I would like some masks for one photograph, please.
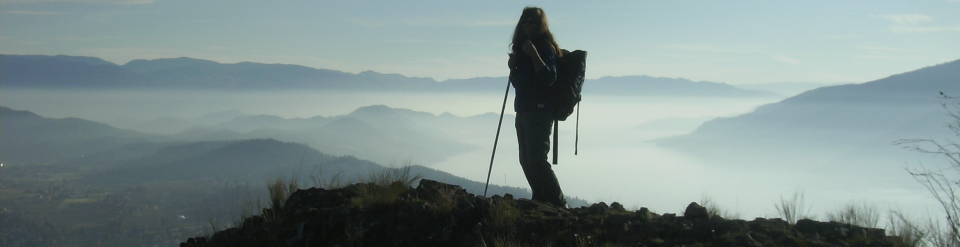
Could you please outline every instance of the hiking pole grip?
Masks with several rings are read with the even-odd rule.
[[[490,177],[492,172],[492,168],[496,151],[499,135],[501,129],[503,116],[505,111],[505,107],[509,93],[510,83],[509,78],[507,84],[500,116],[494,144],[489,167],[484,192],[484,197],[486,197],[489,184]]]

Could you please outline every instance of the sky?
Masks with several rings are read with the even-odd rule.
[[[744,1],[468,1],[448,0],[336,1],[38,0],[0,0],[0,54],[95,56],[120,65],[136,59],[190,57],[226,63],[249,62],[293,64],[356,73],[368,70],[441,80],[508,75],[506,63],[511,34],[524,6],[537,6],[545,9],[551,30],[562,48],[588,50],[587,79],[609,76],[643,75],[740,84],[787,82],[855,83],[868,81],[960,59],[960,0]]]

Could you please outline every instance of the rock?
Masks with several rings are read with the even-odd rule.
[[[588,207],[587,210],[592,213],[597,214],[606,214],[609,208],[607,204],[603,202],[598,202],[600,203],[595,203]]]
[[[621,212],[625,212],[626,211],[622,204],[621,204],[617,202],[614,202],[610,205],[610,209]]]
[[[641,207],[639,210],[635,211],[635,215],[641,220],[650,220],[658,218],[658,216],[645,207]]]
[[[684,212],[684,217],[692,219],[705,219],[703,220],[709,219],[709,215],[706,208],[701,206],[695,202],[691,202],[687,207]]]
[[[417,188],[416,189],[417,193],[427,194],[433,196],[440,194],[448,193],[461,194],[461,193],[465,194],[467,191],[460,186],[442,183],[433,180],[425,179],[421,179]]]

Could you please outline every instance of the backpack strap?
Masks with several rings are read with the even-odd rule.
[[[558,124],[559,122],[556,118],[554,122],[553,143],[553,160],[552,164],[556,165],[558,157]],[[579,128],[579,102],[577,105],[577,117],[575,133],[575,155],[578,155]]]
[[[558,152],[558,122],[560,122],[556,119],[554,119],[553,143],[553,160],[552,164],[556,165],[557,164]]]

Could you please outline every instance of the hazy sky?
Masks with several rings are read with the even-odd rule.
[[[512,1],[403,0],[395,1],[289,1],[83,0],[0,0],[0,53],[96,56],[121,65],[133,59],[154,59],[186,56],[228,63],[244,61],[295,64],[356,73],[367,70],[442,80],[507,75],[506,60],[511,33],[524,6],[533,5],[544,8],[559,44],[564,48],[588,50],[588,77],[643,75],[723,82],[732,84],[778,82],[863,82],[942,63],[960,59],[960,0],[883,1],[879,0],[833,1],[534,1],[523,3]]]

